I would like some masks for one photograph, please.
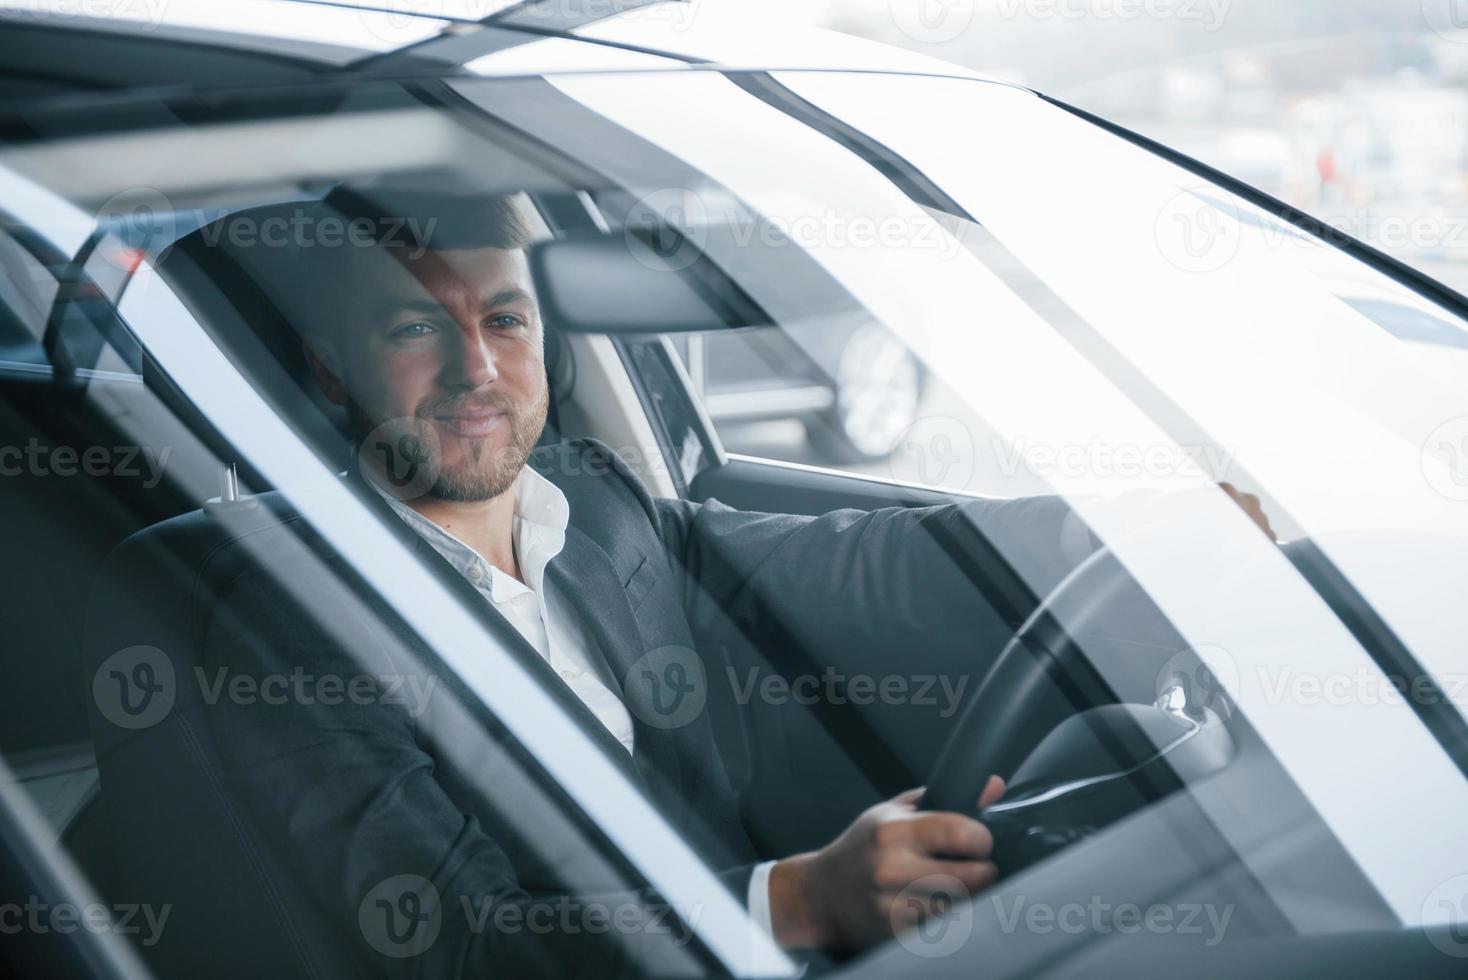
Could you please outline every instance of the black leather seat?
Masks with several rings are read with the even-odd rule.
[[[101,780],[100,809],[116,876],[114,901],[145,902],[172,910],[160,942],[143,953],[163,976],[328,977],[373,975],[374,966],[358,956],[353,938],[340,935],[248,821],[222,783],[220,762],[207,721],[207,705],[194,674],[198,647],[215,595],[243,571],[253,552],[238,545],[245,536],[268,536],[287,528],[294,518],[281,496],[272,492],[223,513],[196,511],[144,530],[123,543],[107,559],[94,593],[85,628],[85,655],[89,679],[117,652],[141,645],[161,652],[173,674],[152,670],[151,685],[174,703],[161,720],[137,730],[120,726],[91,699],[91,724]]]

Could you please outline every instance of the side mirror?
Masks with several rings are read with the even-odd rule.
[[[695,243],[675,230],[663,228],[539,242],[529,249],[529,262],[543,316],[550,327],[567,333],[625,335],[694,332],[769,325],[771,321],[758,304]]]

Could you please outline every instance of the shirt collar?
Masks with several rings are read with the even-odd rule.
[[[529,466],[521,468],[514,485],[514,523],[512,535],[525,584],[493,566],[458,537],[422,515],[381,487],[373,479],[366,480],[401,519],[441,555],[461,574],[481,588],[487,586],[494,602],[508,601],[530,589],[540,593],[546,566],[563,549],[569,520],[569,503],[560,488]]]

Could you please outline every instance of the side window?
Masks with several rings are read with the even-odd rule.
[[[0,369],[42,365],[46,363],[42,343],[50,311],[56,299],[59,285],[52,272],[8,233],[0,232]]]
[[[727,453],[759,460],[815,466],[927,488],[1005,496],[1047,492],[1044,473],[1029,465],[1022,452],[1001,442],[989,424],[913,353],[896,333],[869,320],[677,335],[667,339],[687,370],[690,388]]]
[[[829,324],[803,334],[776,327],[684,336],[675,341],[702,402],[728,451],[793,462],[842,467],[881,475],[899,437],[919,416],[925,372],[899,340],[877,324]]]

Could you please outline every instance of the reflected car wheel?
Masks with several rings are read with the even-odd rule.
[[[904,344],[885,329],[875,324],[862,327],[851,334],[837,358],[834,374],[834,400],[831,408],[805,421],[810,444],[826,460],[839,463],[880,462],[890,456],[899,437],[916,421],[923,387],[923,367]]]

